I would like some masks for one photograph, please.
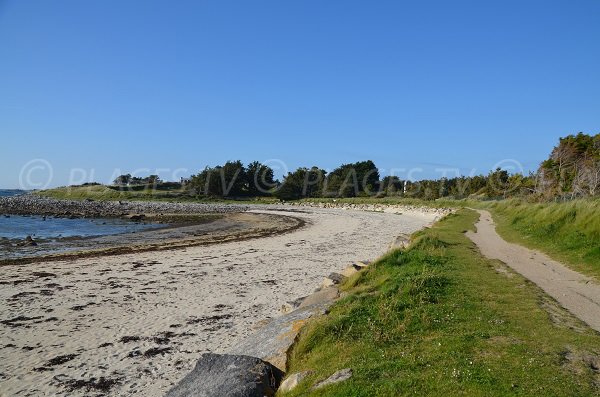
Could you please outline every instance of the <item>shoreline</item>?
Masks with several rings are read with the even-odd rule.
[[[169,251],[199,246],[206,246],[231,242],[240,242],[248,240],[286,234],[306,226],[306,221],[299,218],[287,215],[269,216],[256,216],[257,219],[247,219],[256,215],[245,213],[237,214],[233,213],[226,216],[227,218],[240,217],[244,215],[246,219],[236,222],[241,226],[224,225],[221,230],[201,230],[207,223],[187,224],[177,224],[167,225],[163,228],[126,234],[129,238],[133,233],[138,237],[142,237],[143,242],[136,244],[127,243],[103,248],[93,248],[35,255],[0,259],[0,267],[15,265],[22,265],[35,263],[61,261],[149,252]],[[92,245],[101,239],[112,241],[118,240],[124,236],[122,233],[109,236],[82,238],[71,240],[81,242],[85,241]],[[174,235],[168,231],[180,232],[182,229],[198,231],[201,235],[181,240],[175,241]],[[208,223],[215,223],[222,219],[216,219]],[[154,236],[159,233],[163,236]]]
[[[127,217],[149,214],[157,215],[166,214],[192,215],[213,213],[217,214],[247,211],[250,207],[246,205],[235,204],[197,203],[150,201],[97,201],[92,199],[78,200],[69,200],[57,199],[31,194],[24,195],[0,197],[0,215],[40,215],[66,217],[96,218]]]
[[[339,271],[354,261],[375,259],[388,250],[389,244],[400,234],[409,234],[428,225],[434,218],[433,213],[416,216],[333,209],[303,209],[291,213],[305,222],[305,227],[295,229],[292,233],[276,233],[267,237],[178,249],[40,262],[38,266],[7,265],[2,268],[0,299],[0,336],[5,343],[0,349],[0,372],[6,374],[1,386],[8,393],[27,392],[31,394],[87,395],[87,389],[70,390],[69,385],[78,384],[89,385],[103,378],[112,385],[107,395],[136,395],[161,396],[191,369],[199,355],[205,352],[224,352],[242,341],[267,319],[280,316],[282,306],[311,294],[328,274]],[[290,207],[261,207],[242,215],[290,217]]]
[[[121,201],[62,200],[28,194],[0,198],[0,216],[46,216],[60,218],[118,218],[136,222],[165,223],[160,227],[136,232],[87,237],[79,236],[41,239],[32,244],[19,244],[18,239],[4,239],[4,258],[0,258],[0,266],[64,260],[152,251],[163,251],[230,241],[240,241],[288,232],[304,226],[304,222],[294,217],[287,218],[264,215],[248,215],[249,206],[196,203],[130,202]]]
[[[166,223],[165,225],[151,230],[100,236],[53,238],[45,239],[36,247],[18,246],[18,239],[4,239],[6,257],[0,259],[0,266],[86,258],[154,251],[164,251],[196,246],[266,237],[291,232],[306,225],[298,216],[285,215],[290,222],[286,225],[278,225],[276,221],[272,227],[251,228],[255,220],[241,220],[247,227],[240,227],[240,222],[226,222],[254,210],[266,212],[277,211],[301,215],[308,213],[313,209],[339,209],[414,216],[426,214],[434,216],[429,225],[452,211],[451,209],[400,205],[376,204],[361,204],[338,202],[287,202],[280,204],[243,205],[231,203],[200,203],[145,201],[119,201],[71,200],[57,199],[30,194],[0,197],[0,216],[46,216],[60,218],[118,218],[138,222]],[[218,225],[214,228],[204,226],[213,223]],[[120,242],[126,235],[128,242]]]

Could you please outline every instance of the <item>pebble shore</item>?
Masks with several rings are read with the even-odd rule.
[[[82,200],[61,200],[29,194],[17,196],[0,198],[0,215],[42,215],[68,217],[120,217],[135,214],[191,214],[244,212],[250,208],[246,205],[230,204],[194,203],[141,201],[104,201]]]
[[[299,201],[286,203],[286,205],[315,208],[325,208],[351,210],[377,212],[394,213],[398,214],[405,213],[430,214],[436,215],[438,219],[455,211],[449,208],[440,208],[420,206],[393,204],[361,204],[337,202],[307,202]]]
[[[263,205],[257,204],[207,203],[166,202],[146,201],[107,201],[83,200],[68,200],[56,199],[30,194],[8,197],[0,197],[0,215],[40,215],[74,217],[121,217],[133,214],[189,214],[224,213],[243,212],[253,209],[268,208]],[[335,202],[311,202],[300,201],[271,205],[267,207],[274,209],[280,208],[282,209],[290,206],[331,209],[338,209],[392,213],[401,213],[432,214],[440,218],[451,213],[453,209],[395,204],[362,204]]]

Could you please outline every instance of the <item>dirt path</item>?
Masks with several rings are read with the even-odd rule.
[[[488,211],[478,210],[481,216],[476,225],[477,233],[467,232],[467,236],[477,245],[483,255],[489,258],[499,260],[537,285],[574,315],[586,323],[595,330],[600,331],[600,286],[591,278],[574,271],[544,254],[518,245],[506,242],[496,232],[494,223],[491,215]]]

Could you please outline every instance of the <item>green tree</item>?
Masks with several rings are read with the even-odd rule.
[[[224,197],[235,197],[244,195],[245,189],[248,184],[246,171],[241,161],[237,160],[238,161],[229,161],[225,163],[221,169],[220,177],[221,179],[221,195]]]
[[[497,168],[496,170],[489,173],[487,180],[486,190],[488,197],[506,197],[509,186],[508,179],[509,181],[509,175],[507,171]]]
[[[309,197],[321,197],[322,195],[323,183],[325,179],[325,171],[316,167],[309,168],[299,168],[295,171],[287,175],[275,194],[280,200],[294,200]]]
[[[248,186],[247,187],[247,194],[250,196],[263,196],[268,195],[270,191],[276,187],[277,183],[274,178],[274,173],[271,168],[257,161],[249,163],[246,169],[246,174]]]
[[[116,185],[121,185],[121,186],[130,184],[132,176],[130,175],[132,174],[125,174],[117,177],[113,182]]]
[[[327,196],[342,197],[353,197],[362,193],[369,194],[376,194],[379,181],[379,172],[376,165],[370,160],[348,164],[344,164],[332,171],[327,177],[325,185],[326,189],[325,193]]]
[[[379,190],[384,193],[388,195],[400,195],[403,193],[403,189],[404,183],[396,176],[385,176],[381,181]]]

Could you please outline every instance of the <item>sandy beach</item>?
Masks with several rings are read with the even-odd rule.
[[[324,208],[296,208],[292,210],[264,207],[250,212],[292,216],[306,221],[304,226],[286,234],[160,251],[153,251],[17,265],[1,267],[0,314],[0,394],[4,396],[105,395],[130,395],[161,396],[193,367],[200,353],[209,351],[222,352],[246,336],[264,320],[278,315],[282,305],[311,293],[330,272],[339,271],[354,260],[373,260],[383,254],[398,235],[411,233],[433,222],[438,214],[431,212],[394,213]]]

